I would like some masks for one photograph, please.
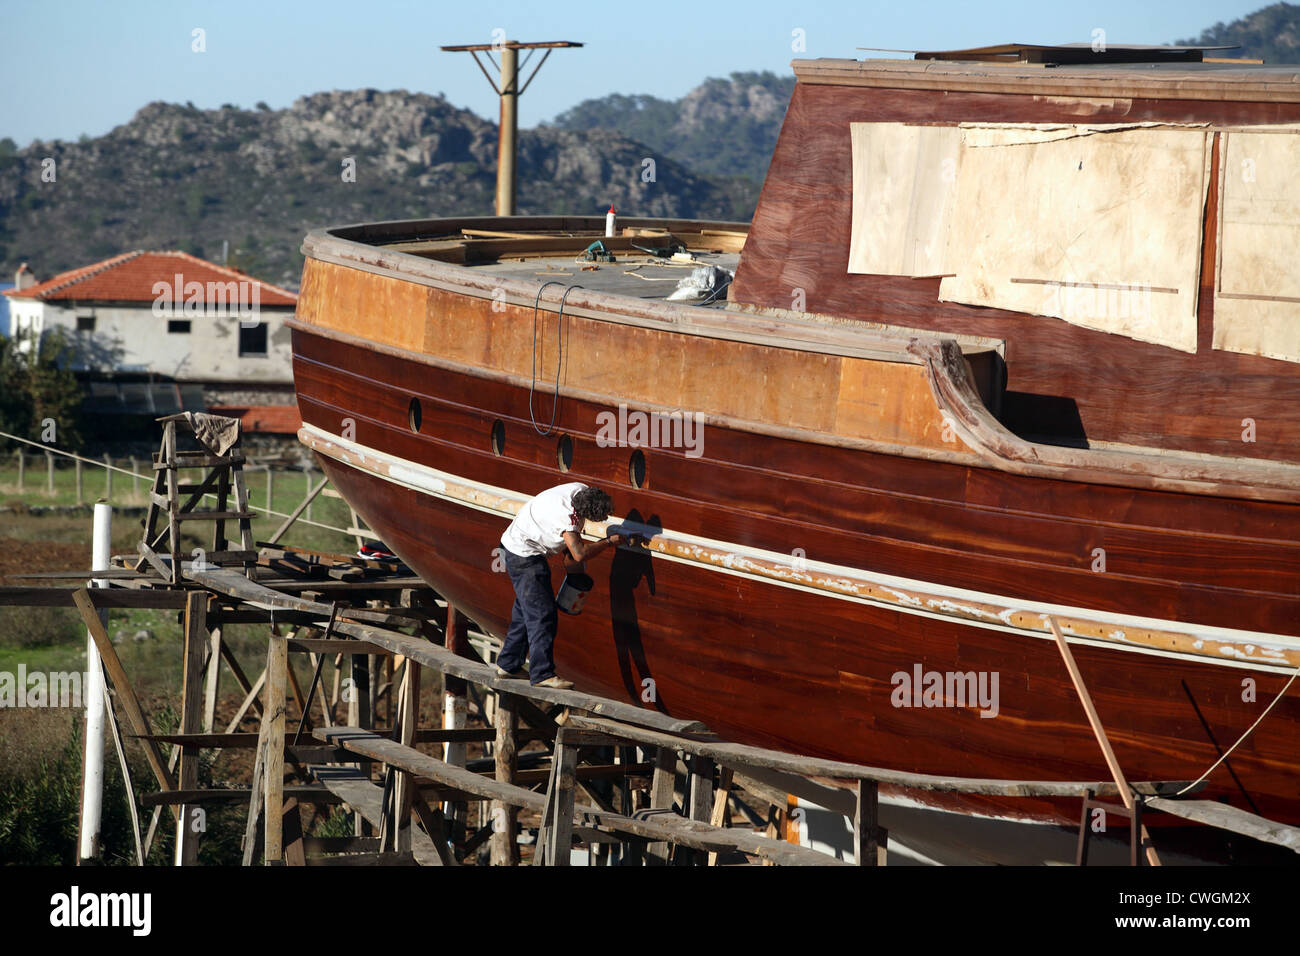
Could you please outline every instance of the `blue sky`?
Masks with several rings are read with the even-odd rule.
[[[533,126],[584,99],[617,91],[678,98],[706,78],[741,70],[789,71],[793,30],[804,30],[807,57],[862,57],[857,47],[942,49],[1000,42],[1071,42],[1091,40],[1093,28],[1103,28],[1110,43],[1160,43],[1193,36],[1217,21],[1227,22],[1268,4],[1269,0],[1103,0],[1016,2],[828,0],[714,0],[707,4],[662,0],[495,2],[280,0],[205,2],[125,0],[7,0],[0,10],[6,43],[0,58],[0,133],[24,145],[34,139],[74,139],[81,134],[99,135],[126,121],[146,102],[162,100],[215,108],[227,102],[250,108],[260,100],[277,109],[312,91],[369,87],[443,93],[455,104],[496,119],[495,96],[467,54],[442,53],[441,44],[491,42],[493,29],[503,28],[511,39],[584,41],[584,49],[556,51],[521,101],[520,124]],[[206,53],[191,52],[193,29],[205,30]]]

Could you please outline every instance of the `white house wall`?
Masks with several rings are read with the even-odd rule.
[[[289,310],[262,309],[257,318],[267,325],[267,351],[265,356],[239,356],[240,319],[232,315],[178,313],[171,318],[190,321],[189,333],[168,332],[169,316],[155,316],[151,306],[91,306],[67,307],[50,303],[31,303],[44,313],[34,320],[46,333],[60,327],[78,349],[77,368],[103,372],[149,372],[182,381],[273,383],[286,383],[292,381],[290,332],[283,321],[294,314]],[[78,316],[94,316],[94,332],[77,332]]]

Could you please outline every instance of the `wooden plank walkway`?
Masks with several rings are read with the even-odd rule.
[[[1232,806],[1206,800],[1177,800],[1162,798],[1151,798],[1146,801],[1146,806],[1189,820],[1247,836],[1255,839],[1285,847],[1300,854],[1300,828],[1272,821]]]
[[[377,828],[381,825],[383,790],[359,770],[349,767],[310,765],[309,770],[323,786]],[[416,862],[423,866],[442,866],[442,861],[430,837],[418,828],[411,827],[411,849]]]
[[[782,865],[847,865],[817,851],[765,837],[743,829],[724,829],[678,816],[670,810],[644,811],[632,817],[607,812],[596,807],[574,803],[574,822],[580,826],[630,834],[654,841],[670,842],[708,852],[740,851]],[[538,812],[546,810],[547,796],[520,787],[499,782],[437,759],[374,733],[356,728],[317,728],[313,733],[317,739],[421,776],[430,778],[484,798]]]
[[[497,677],[495,667],[460,655],[431,642],[382,628],[344,619],[352,611],[341,611],[333,630],[378,646],[449,674],[500,691],[616,718],[623,721],[675,733],[706,730],[699,721],[678,719],[652,710],[574,691],[563,691],[534,687],[525,681]],[[249,580],[237,571],[220,568],[186,572],[193,580],[215,591],[254,605],[303,612],[320,616],[323,623],[330,618],[331,606],[284,594]]]

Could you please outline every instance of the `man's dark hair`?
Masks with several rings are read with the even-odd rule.
[[[607,519],[613,508],[613,502],[609,495],[599,488],[595,487],[587,487],[574,494],[573,501],[573,508],[577,515],[585,519],[598,522]]]

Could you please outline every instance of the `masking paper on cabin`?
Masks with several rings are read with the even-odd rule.
[[[1295,175],[1300,166],[1300,129],[1292,127],[1260,132],[1225,132],[1218,247],[1218,277],[1216,285],[1213,342],[1215,348],[1300,363],[1300,271],[1295,267],[1300,258],[1300,180]]]
[[[1001,132],[1014,131],[1014,140],[1018,143],[1050,142],[1090,135],[1099,132],[1107,133],[1125,130],[1156,128],[1206,128],[1209,124],[1168,124],[1152,121],[1112,124],[1017,124],[966,122],[958,124],[962,130],[995,130]],[[1007,144],[1007,138],[1003,136],[984,138],[971,135],[963,144],[972,148],[1001,146]]]
[[[850,129],[853,159],[852,226],[848,273],[918,277],[940,275],[947,271],[944,262],[952,205],[960,131],[957,127],[914,126],[898,123],[852,123]]]
[[[1056,317],[1077,325],[1190,352],[1197,351],[1196,313],[1201,253],[1201,226],[1209,174],[1209,132],[1202,128],[1125,128],[1109,131],[1083,125],[1070,130],[1055,124],[1046,127],[1018,126],[963,128],[947,260],[951,275],[940,282],[940,300]]]

